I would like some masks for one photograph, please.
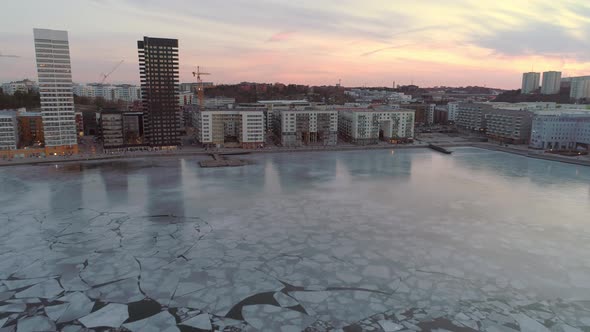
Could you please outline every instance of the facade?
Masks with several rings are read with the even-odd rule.
[[[521,92],[523,94],[528,94],[532,93],[538,89],[539,88],[540,78],[540,73],[536,72],[529,72],[527,73],[523,73]]]
[[[205,108],[233,108],[233,107],[235,103],[235,98],[219,97],[213,97],[209,98],[205,98],[203,102],[204,109]]]
[[[492,109],[485,115],[485,121],[486,135],[491,138],[505,142],[509,142],[513,144],[524,144],[528,143],[530,139],[533,113],[529,111],[498,109]]]
[[[533,113],[532,111],[517,109],[509,109],[501,108],[490,103],[459,103],[459,110],[456,122],[457,126],[464,129],[485,133],[490,138],[506,142],[510,142],[516,144],[528,143],[530,137]]]
[[[18,145],[18,130],[16,114],[17,114],[15,110],[4,110],[0,112],[0,150],[16,150]]]
[[[71,72],[68,36],[67,31],[63,31],[43,29],[34,29],[35,48],[41,105],[41,111],[43,119],[45,143],[49,153],[61,154],[78,153],[77,140]]]
[[[100,121],[99,121],[101,133],[101,137],[103,144],[103,149],[119,148],[123,146],[123,113],[116,111],[104,111],[100,113]]]
[[[280,139],[282,146],[289,147],[311,145],[336,145],[338,132],[338,111],[333,109],[317,108],[310,107],[303,109],[294,109],[278,110],[274,112],[273,118],[275,125],[275,133]]]
[[[451,122],[455,122],[457,118],[458,110],[459,103],[455,102],[451,102],[447,104],[448,116],[448,121]]]
[[[416,111],[414,116],[416,125],[424,125],[428,123],[429,113],[430,106],[427,104],[404,104],[400,107]]]
[[[122,112],[115,110],[107,110],[100,113],[100,130],[103,143],[103,148],[106,150],[118,149],[119,150],[131,150],[138,147],[146,147],[144,131],[144,118],[142,112]]]
[[[372,144],[377,144],[379,140],[385,141],[393,143],[406,140],[412,139],[414,135],[414,110],[386,108],[378,107],[380,108],[351,108],[337,109],[338,113],[338,132],[340,137],[344,140],[352,143],[361,145]]]
[[[21,148],[37,146],[42,146],[44,143],[44,136],[42,116],[41,112],[17,112],[18,131],[19,141],[18,147]]]
[[[193,112],[193,123],[195,127],[195,137],[198,142],[206,146],[219,147],[228,147],[235,146],[248,149],[256,148],[264,146],[265,142],[266,132],[264,109],[237,109],[231,110],[209,109],[198,109]]]
[[[197,104],[197,97],[194,92],[179,92],[178,97],[178,102],[181,107],[183,106]]]
[[[429,104],[427,110],[427,124],[431,125],[434,124],[435,116],[436,104]]]
[[[152,146],[167,148],[172,148],[180,145],[181,116],[179,104],[178,81],[178,40],[171,39],[145,37],[142,41],[137,41],[139,57],[142,100],[146,123],[145,131],[148,142]]]
[[[557,94],[560,92],[561,78],[561,72],[555,71],[546,71],[548,72],[543,72],[541,90],[541,94],[547,94],[545,95],[553,94]]]
[[[536,149],[553,150],[581,150],[590,151],[590,111],[555,111],[553,112],[547,112],[536,114],[533,120],[531,138],[529,146]]]
[[[590,76],[581,76],[579,77],[572,77],[568,79],[570,84],[570,98],[575,100],[586,99],[590,98]]]
[[[116,101],[133,102],[141,99],[141,89],[139,86],[127,84],[112,85],[108,84],[93,83],[89,84],[74,84],[73,91],[75,95],[83,97],[93,98],[103,98],[108,101]]]

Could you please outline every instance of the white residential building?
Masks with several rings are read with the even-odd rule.
[[[457,102],[451,102],[447,104],[448,116],[448,121],[456,121],[459,109],[459,103]]]
[[[531,138],[529,146],[532,148],[541,149],[574,150],[579,149],[588,151],[590,147],[590,110],[582,111],[567,111],[559,111],[543,112],[535,115],[533,119]]]
[[[18,91],[24,93],[36,90],[37,86],[35,82],[27,79],[20,81],[15,81],[7,83],[3,83],[1,87],[2,89],[3,94],[8,95],[14,95],[14,93]]]
[[[205,98],[203,104],[204,104],[204,108],[233,108],[233,107],[235,103],[235,98],[221,97],[211,97],[209,98]]]
[[[45,140],[46,147],[54,148],[53,153],[63,153],[70,152],[77,153],[77,137],[74,106],[68,35],[67,31],[63,31],[44,29],[34,29],[34,38],[41,105],[41,110],[43,119]]]
[[[18,127],[17,120],[16,116],[17,114],[16,110],[2,110],[0,113],[0,150],[16,150],[18,143]]]
[[[575,99],[573,100],[578,100],[586,98],[590,98],[590,76],[581,76],[579,77],[573,77],[569,78],[570,82],[570,98]]]
[[[428,105],[427,114],[427,123],[431,126],[434,122],[435,113],[436,109],[436,104],[430,104]]]
[[[523,73],[521,92],[523,94],[528,94],[533,92],[539,88],[540,78],[540,73],[536,72],[530,72],[526,73]]]
[[[355,144],[375,144],[380,140],[391,142],[395,142],[399,140],[412,139],[414,135],[414,110],[398,109],[387,107],[379,107],[375,108],[344,108],[338,109],[338,130],[340,138]]]
[[[560,90],[561,80],[561,72],[555,71],[546,71],[548,72],[543,72],[541,90],[541,94],[558,94]]]
[[[235,109],[229,110],[213,109],[197,110],[193,114],[193,121],[196,131],[196,137],[197,141],[206,146],[224,147],[238,146],[242,148],[256,148],[264,146],[266,137],[264,109]]]
[[[103,98],[108,101],[118,101],[133,102],[141,99],[141,89],[139,86],[127,84],[114,85],[95,83],[91,83],[89,84],[74,84],[73,90],[75,95],[90,98]]]

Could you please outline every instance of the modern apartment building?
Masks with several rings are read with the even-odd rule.
[[[527,94],[531,93],[535,91],[539,88],[540,78],[540,73],[536,72],[529,72],[527,73],[523,73],[521,92],[523,94]]]
[[[491,103],[459,103],[459,110],[456,122],[457,126],[464,129],[485,133],[490,138],[506,142],[510,142],[516,144],[528,143],[530,138],[532,119],[534,112],[520,109],[505,109]]]
[[[493,139],[514,144],[526,144],[530,140],[533,112],[529,111],[502,109],[492,109],[485,117],[485,121],[486,135]]]
[[[2,110],[0,113],[0,150],[16,150],[18,145],[18,137],[16,111],[14,110]]]
[[[178,95],[178,40],[161,38],[144,37],[144,39],[137,42],[139,55],[141,86],[143,108],[146,118],[146,136],[150,145],[160,147],[172,148],[180,145],[181,116]]]
[[[377,108],[347,108],[337,109],[338,113],[338,132],[340,137],[344,140],[352,143],[361,145],[370,144],[376,144],[380,140],[394,143],[400,141],[412,139],[414,135],[414,110],[396,109],[385,107],[379,107]]]
[[[142,148],[147,146],[144,133],[144,121],[143,112],[123,112],[116,110],[105,110],[100,113],[100,127],[101,137],[103,141],[103,148],[106,150],[118,149],[119,150],[132,150],[138,148]]]
[[[450,121],[455,122],[457,118],[458,110],[459,103],[455,102],[450,102],[447,104],[448,116],[447,120],[450,122]]]
[[[533,117],[531,138],[529,146],[532,148],[549,150],[553,149],[560,150],[590,150],[590,111],[569,111],[559,111],[545,112],[537,114]]]
[[[310,145],[336,145],[338,132],[338,111],[333,109],[310,107],[303,109],[285,109],[274,112],[273,119],[274,123],[275,133],[280,139],[281,144],[288,147]]]
[[[17,114],[18,131],[19,141],[18,147],[21,148],[36,146],[42,146],[45,141],[44,136],[42,116],[41,112],[20,112],[20,110]]]
[[[569,84],[570,88],[570,98],[575,100],[586,99],[590,99],[590,76],[581,76],[577,77],[571,77],[562,79],[561,82],[564,83]]]
[[[216,147],[239,147],[247,149],[251,149],[264,146],[266,135],[265,114],[265,109],[234,109],[230,110],[214,109],[198,109],[193,112],[193,124],[195,127],[195,137],[197,141],[205,146]]]
[[[34,39],[42,116],[43,118],[46,153],[55,154],[78,153],[73,94],[68,36],[67,31],[43,29],[34,29]]]
[[[547,94],[545,95],[554,94],[558,94],[560,90],[561,80],[561,72],[555,71],[546,71],[548,72],[543,72],[541,90],[541,94]]]

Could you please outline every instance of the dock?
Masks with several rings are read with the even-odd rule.
[[[453,152],[444,148],[433,144],[429,144],[428,147],[433,150],[446,154],[450,154]]]
[[[205,168],[220,167],[236,167],[248,165],[253,164],[253,162],[248,160],[238,159],[230,159],[225,156],[227,155],[231,155],[246,154],[244,153],[222,154],[217,153],[213,153],[209,155],[214,159],[210,160],[200,161],[199,164],[200,166]]]

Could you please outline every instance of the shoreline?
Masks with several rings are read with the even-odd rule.
[[[421,149],[428,148],[428,144],[413,144],[411,145],[399,145],[395,146],[387,145],[375,145],[371,146],[353,145],[345,145],[326,147],[279,148],[246,150],[242,149],[205,150],[201,149],[189,149],[170,152],[157,152],[132,154],[110,155],[101,155],[82,157],[76,157],[65,159],[56,159],[50,158],[27,160],[0,161],[0,167],[46,164],[59,164],[63,163],[120,160],[148,158],[194,156],[207,156],[215,153],[220,154],[234,154],[238,153],[245,154],[277,153],[343,151],[373,150],[402,149]],[[448,148],[457,147],[472,147],[495,151],[504,152],[531,158],[572,164],[577,165],[590,167],[590,160],[581,160],[555,155],[539,154],[533,153],[529,150],[525,150],[477,142],[460,142],[456,143],[436,143],[437,146]]]

